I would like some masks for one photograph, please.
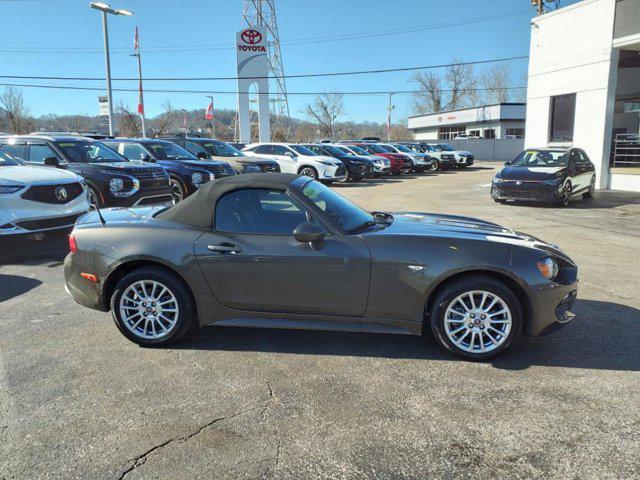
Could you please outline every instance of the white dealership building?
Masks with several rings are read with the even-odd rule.
[[[525,115],[526,105],[522,103],[501,103],[497,104],[439,112],[431,114],[411,116],[408,120],[408,129],[413,133],[415,140],[448,140],[457,138],[461,136],[487,139],[522,138],[525,132]]]
[[[640,112],[640,0],[585,0],[534,18],[531,23],[531,38],[527,104],[525,146],[529,148],[544,146],[576,146],[584,149],[595,164],[599,188],[605,188],[640,191]]]

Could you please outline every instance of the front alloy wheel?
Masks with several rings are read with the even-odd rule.
[[[570,201],[571,193],[571,185],[568,181],[564,186],[560,195],[558,202],[561,207],[565,207],[569,205]]]
[[[438,161],[434,159],[431,164],[430,169],[430,171],[434,172],[439,170],[440,166]]]
[[[313,179],[317,179],[318,175],[315,169],[311,167],[305,167],[300,170],[299,175],[309,177]]]
[[[176,204],[180,202],[184,199],[185,195],[185,189],[181,181],[175,178],[171,177],[170,180],[171,196],[172,194],[173,203]]]

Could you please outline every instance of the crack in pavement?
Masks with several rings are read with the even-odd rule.
[[[232,419],[255,410],[260,406],[256,406],[246,410],[227,416],[214,419],[200,427],[194,432],[182,436],[171,438],[159,444],[154,446],[135,458],[130,466],[120,474],[119,480],[123,480],[129,474],[137,468],[146,463],[148,457],[155,452],[175,442],[183,443],[198,435],[208,428],[222,421]]]
[[[256,410],[261,407],[263,408],[261,416],[264,422],[266,420],[265,416],[270,404],[276,399],[274,393],[269,381],[266,381],[269,394],[268,398],[264,405],[258,405],[231,415],[216,418],[208,422],[189,434],[171,438],[161,443],[156,445],[134,458],[130,466],[122,472],[118,480],[123,480],[132,472],[139,467],[145,464],[150,455],[166,447],[175,442],[184,443],[203,432],[210,427],[223,421],[232,419]],[[274,467],[278,465],[280,453],[280,439],[278,442]],[[268,467],[267,472],[271,469]]]

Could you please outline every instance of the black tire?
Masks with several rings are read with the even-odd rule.
[[[315,180],[317,180],[319,177],[317,170],[313,167],[305,166],[306,167],[301,167],[298,172],[299,175],[307,176]]]
[[[494,199],[495,202],[501,204],[506,204],[507,201],[504,199]]]
[[[563,208],[568,206],[570,202],[571,195],[571,191],[572,187],[570,182],[566,182],[564,186],[560,197],[557,202],[558,206],[562,207]]]
[[[111,298],[110,307],[115,324],[122,334],[133,342],[145,347],[162,347],[178,341],[196,324],[196,313],[193,299],[190,291],[186,284],[177,276],[168,270],[156,267],[142,267],[127,274],[117,283]],[[169,289],[177,301],[179,312],[174,326],[167,335],[156,339],[148,339],[134,334],[125,324],[121,316],[119,307],[122,296],[128,287],[135,283],[144,280],[158,282]]]
[[[186,187],[180,178],[174,176],[170,176],[171,192],[172,199],[174,204],[178,203],[185,199],[188,195]]]
[[[588,192],[583,193],[583,198],[586,199],[593,199],[595,195],[595,175],[593,175],[591,181]]]
[[[351,181],[355,182],[359,182],[363,180],[364,178],[364,176],[363,175],[359,175],[351,178]]]
[[[521,333],[523,325],[522,307],[517,297],[504,283],[489,276],[480,274],[470,274],[451,281],[440,288],[432,302],[429,314],[431,330],[438,345],[444,349],[459,357],[472,360],[485,360],[493,357],[506,350]],[[445,315],[448,307],[459,295],[476,290],[482,290],[498,296],[507,304],[511,313],[511,328],[509,332],[497,347],[490,351],[482,353],[474,353],[466,351],[454,344],[445,332]]]
[[[434,172],[440,170],[440,164],[437,159],[433,159],[431,166],[430,171]]]
[[[90,186],[88,187],[89,191],[89,198],[91,206],[95,209],[95,207],[101,208],[104,206],[99,193],[98,192],[94,187]]]

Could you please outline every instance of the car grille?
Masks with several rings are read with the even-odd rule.
[[[502,196],[518,198],[523,199],[535,199],[543,197],[548,196],[548,193],[542,190],[521,189],[513,188],[509,188],[501,187],[499,190]]]
[[[173,197],[170,195],[158,195],[160,196],[145,197],[139,200],[135,204],[136,206],[145,205],[161,204],[168,203],[173,201]]]
[[[64,204],[73,200],[83,193],[83,186],[79,183],[73,183],[69,184],[33,186],[21,195],[22,199],[52,204]],[[59,199],[55,192],[59,188],[64,188],[66,192],[66,198]]]
[[[408,168],[406,167],[412,168],[413,166],[412,160],[405,158],[402,159],[403,164],[403,168]]]
[[[279,164],[275,163],[277,164],[259,164],[260,167],[262,172],[265,173],[269,172],[274,173],[280,173],[281,170]]]
[[[161,186],[168,184],[169,180],[168,174],[162,169],[137,169],[126,173],[138,179],[143,187]]]
[[[337,169],[334,175],[337,176],[343,176],[347,174],[346,169],[347,168],[343,165],[340,165]]]
[[[69,216],[46,219],[25,221],[16,223],[15,225],[22,228],[26,230],[34,230],[49,229],[69,226],[73,226],[75,222],[80,215],[71,215]]]
[[[235,175],[236,173],[234,169],[230,165],[204,165],[200,167],[214,174],[215,178],[220,178]]]

